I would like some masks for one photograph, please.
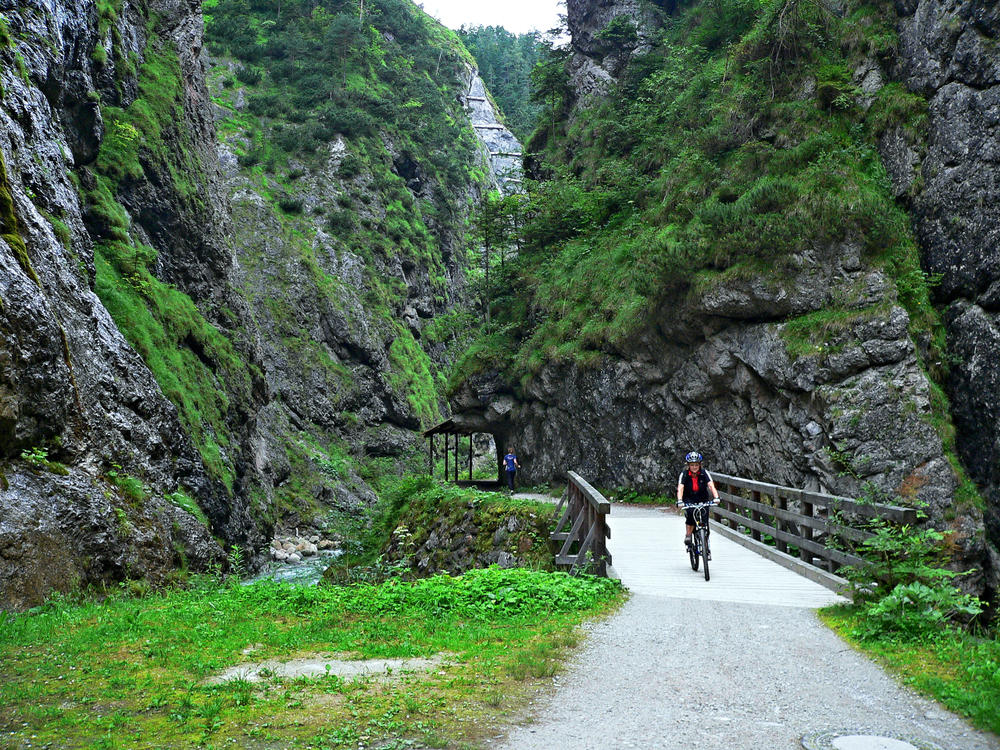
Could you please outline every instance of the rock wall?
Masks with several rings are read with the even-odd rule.
[[[339,170],[349,144],[339,137],[325,144],[326,170],[300,169],[296,212],[279,211],[274,189],[239,167],[243,133],[231,128],[220,142],[216,123],[247,105],[233,88],[233,110],[213,103],[208,81],[216,67],[203,51],[201,5],[197,0],[107,3],[0,0],[0,566],[0,608],[22,609],[42,601],[51,591],[141,578],[158,585],[180,572],[226,563],[225,548],[238,544],[251,568],[260,559],[276,522],[294,526],[305,513],[370,505],[375,495],[355,470],[353,459],[403,458],[417,443],[420,416],[404,374],[416,346],[444,362],[444,346],[423,336],[430,321],[464,299],[464,210],[483,188],[468,175],[486,171],[487,153],[461,173],[464,187],[450,196],[386,130],[380,131],[382,180],[392,178],[392,198],[372,175]],[[126,338],[99,297],[107,247],[117,241],[147,255],[149,275],[231,349],[240,372],[228,371],[192,331],[176,344],[213,387],[214,405],[174,405],[191,395],[167,391],[144,360],[157,355],[141,337]],[[349,192],[358,205],[337,210],[377,231],[385,227],[390,201],[411,198],[410,206],[434,205],[424,223],[433,258],[363,248],[349,227],[334,231],[329,220],[333,200]],[[178,91],[159,137],[152,140],[121,115],[139,100],[170,97]],[[162,304],[137,273],[129,297],[150,308]],[[456,80],[453,116],[461,117],[463,97],[476,83]],[[421,371],[426,401],[435,399],[433,375]],[[371,296],[382,293],[392,304],[373,310]],[[210,424],[208,410],[221,412]]]
[[[928,100],[928,133],[926,142],[901,149],[902,135],[891,132],[882,142],[882,152],[900,194],[912,196],[911,211],[926,271],[941,276],[934,297],[944,311],[950,359],[949,391],[959,451],[969,473],[983,489],[988,502],[986,517],[995,568],[1000,566],[1000,468],[1000,381],[995,364],[1000,360],[1000,224],[996,208],[1000,201],[1000,9],[995,3],[978,0],[927,1],[900,0],[894,4],[898,15],[899,49],[887,73]]]
[[[2,99],[0,110],[0,204],[3,213],[0,247],[0,495],[0,606],[22,607],[39,601],[49,590],[136,576],[162,581],[181,565],[200,568],[221,557],[221,548],[209,530],[170,496],[180,488],[197,495],[215,532],[229,541],[246,543],[257,532],[244,506],[229,499],[223,488],[209,478],[173,407],[94,293],[94,246],[101,224],[80,199],[89,186],[89,172],[105,133],[98,100],[125,102],[136,95],[136,76],[114,69],[114,60],[144,55],[148,20],[143,8],[127,3],[103,33],[93,3],[0,3],[7,32],[0,44]],[[213,151],[200,107],[208,97],[197,77],[199,34],[194,6],[178,4],[157,7],[160,22],[153,30],[187,49],[184,82],[191,106],[184,109],[203,155]],[[226,289],[224,270],[232,259],[203,232],[179,231],[180,236],[201,237],[178,264],[219,290]],[[133,210],[133,227],[159,246],[165,266],[172,256],[157,235],[164,222],[183,220],[151,182],[134,185],[132,209],[138,209],[144,189],[157,212]],[[106,47],[121,46],[109,57]]]
[[[550,364],[516,389],[491,374],[470,380],[454,400],[458,420],[471,429],[495,433],[502,444],[516,446],[527,482],[543,482],[576,470],[595,484],[670,492],[687,450],[703,450],[708,468],[770,482],[852,496],[882,493],[927,502],[931,524],[954,532],[957,566],[979,571],[963,583],[979,594],[1000,591],[1000,533],[997,497],[1000,401],[994,363],[1000,358],[996,297],[997,191],[997,9],[992,3],[899,3],[901,42],[894,70],[857,72],[865,96],[896,74],[930,100],[930,136],[927,145],[912,142],[901,130],[886,134],[881,147],[898,195],[914,194],[913,215],[927,270],[944,274],[937,300],[945,304],[952,365],[953,412],[964,462],[991,499],[985,515],[972,501],[956,496],[957,482],[935,423],[941,412],[908,322],[891,283],[861,261],[859,250],[848,245],[815,249],[798,260],[798,274],[752,282],[732,281],[699,291],[696,299],[659,312],[630,344],[590,367]],[[605,0],[570,0],[568,8],[574,55],[569,68],[579,103],[603,92],[616,73],[593,40],[615,14],[639,12]],[[783,321],[834,304],[853,312],[823,338],[803,340]]]
[[[589,97],[606,95],[633,55],[648,50],[648,36],[656,27],[656,16],[650,4],[641,0],[567,0],[567,23],[571,36],[571,55],[568,66],[571,88],[578,103],[583,104]],[[615,19],[621,17],[635,24],[636,39],[624,47],[606,41],[601,38],[601,32]]]
[[[467,92],[463,98],[463,104],[471,123],[487,154],[491,180],[497,190],[505,194],[518,191],[523,178],[522,155],[522,147],[516,137],[504,124],[499,116],[498,111],[477,71],[469,70]]]

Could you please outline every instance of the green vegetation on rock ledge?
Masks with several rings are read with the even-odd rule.
[[[129,215],[116,194],[123,181],[148,176],[147,171],[168,175],[179,198],[196,205],[202,202],[205,175],[185,125],[183,82],[176,50],[151,33],[145,61],[138,71],[139,96],[126,107],[103,106],[102,111],[108,131],[96,161],[97,174],[87,174],[83,193],[95,238],[96,292],[133,348],[141,355],[167,397],[174,403],[209,472],[231,491],[234,478],[226,416],[234,400],[243,401],[249,397],[251,375],[228,337],[208,321],[188,295],[160,280],[149,271],[157,252],[132,236]],[[166,142],[179,143],[181,148],[167,149]]]
[[[875,145],[878,136],[890,126],[918,133],[925,125],[925,103],[894,85],[869,96],[853,82],[852,71],[869,56],[886,54],[895,44],[894,34],[872,5],[852,1],[841,18],[817,0],[723,0],[690,5],[673,17],[666,16],[649,52],[632,57],[612,96],[584,105],[568,117],[571,100],[565,50],[554,49],[535,71],[535,95],[546,107],[528,147],[542,180],[534,186],[517,277],[510,283],[520,294],[495,306],[500,331],[477,346],[461,367],[465,374],[498,366],[516,380],[555,360],[586,362],[623,346],[657,315],[657,311],[736,280],[760,280],[777,287],[807,265],[806,257],[845,245],[856,247],[866,265],[882,269],[895,283],[897,300],[909,311],[913,331],[933,331],[931,366],[940,360],[943,340],[906,212],[898,205]]]
[[[352,379],[351,362],[330,355],[328,346],[309,344],[316,336],[316,321],[301,310],[332,310],[351,346],[386,351],[388,369],[379,375],[424,427],[439,421],[445,351],[402,322],[404,310],[414,304],[426,323],[428,313],[444,314],[460,301],[455,295],[466,260],[461,244],[469,204],[485,179],[476,162],[477,142],[459,100],[474,62],[456,35],[403,0],[249,3],[242,0],[213,0],[205,4],[206,39],[214,57],[209,81],[214,100],[225,116],[218,123],[220,138],[236,156],[241,171],[237,210],[252,212],[251,220],[234,222],[235,240],[248,273],[247,292],[258,308],[258,319],[268,336],[288,343],[289,370],[302,371],[306,379],[327,381],[334,408],[351,401],[366,384]],[[259,202],[245,198],[252,192],[263,199],[275,218],[262,217],[266,226],[281,227],[279,236],[261,239]],[[339,415],[346,428],[357,413]]]
[[[389,575],[423,576],[439,572],[459,573],[477,567],[485,567],[503,557],[508,563],[540,570],[553,570],[555,551],[548,537],[555,523],[554,504],[508,497],[504,495],[441,483],[427,476],[412,476],[385,482],[378,507],[363,529],[356,530],[353,535],[355,542],[349,553],[326,572],[326,579],[334,581],[377,580]]]

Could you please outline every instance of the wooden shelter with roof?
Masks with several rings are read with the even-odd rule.
[[[464,425],[455,419],[451,418],[422,433],[428,440],[428,448],[429,472],[432,476],[439,448],[437,440],[437,436],[443,436],[444,478],[461,486],[473,486],[483,489],[497,489],[503,486],[503,467],[501,449],[501,441],[496,433],[489,430],[475,429],[469,425]],[[473,472],[474,438],[478,434],[490,434],[493,438],[496,448],[497,476],[494,480],[474,479]],[[464,473],[463,463],[467,464],[468,480],[460,479],[460,472]],[[467,439],[467,453],[463,444],[463,438]]]

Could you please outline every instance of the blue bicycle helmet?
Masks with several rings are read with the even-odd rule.
[[[702,463],[703,457],[701,453],[696,451],[691,451],[686,454],[685,459],[685,463]]]

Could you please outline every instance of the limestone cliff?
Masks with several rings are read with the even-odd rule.
[[[929,127],[926,138],[912,143],[896,130],[887,134],[880,147],[898,193],[908,201],[926,269],[941,279],[934,296],[944,311],[951,368],[948,384],[959,449],[963,462],[988,499],[986,518],[994,569],[1000,569],[1000,385],[995,362],[1000,361],[1000,228],[996,208],[1000,199],[1000,14],[996,3],[970,1],[941,3],[908,1],[895,3],[900,44],[897,53],[888,63],[886,73],[927,98]]]
[[[462,108],[473,79],[453,72],[473,67],[457,40],[407,3],[383,3],[388,26],[366,28],[368,47],[409,60],[387,74],[404,75],[418,55],[441,86],[420,70],[411,79],[424,88],[400,108],[405,127],[382,126],[365,108],[385,103],[354,96],[361,109],[349,123],[328,110],[311,146],[299,150],[302,119],[318,116],[301,110],[290,118],[262,114],[261,105],[281,101],[266,68],[206,54],[200,1],[0,3],[0,608],[24,608],[59,590],[142,578],[157,585],[178,573],[226,563],[226,552],[237,544],[251,566],[276,523],[321,522],[330,508],[354,509],[375,497],[360,473],[406,459],[422,421],[435,420],[439,409],[437,367],[448,360],[448,330],[429,330],[429,324],[463,300],[467,209],[490,180],[488,158]],[[412,128],[450,137],[447,150],[416,152]],[[259,164],[262,133],[287,145],[284,161]],[[346,135],[359,117],[367,124],[364,139]],[[234,83],[248,71],[263,85]]]

